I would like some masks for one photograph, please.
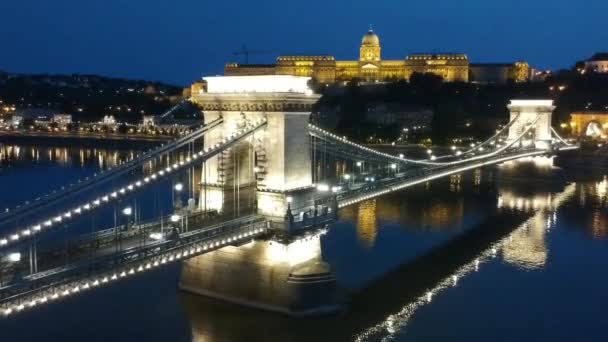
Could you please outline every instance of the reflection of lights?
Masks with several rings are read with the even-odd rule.
[[[400,311],[390,315],[382,322],[365,330],[356,337],[356,341],[379,340],[388,340],[405,327],[409,322],[411,318],[419,308],[431,302],[433,296],[437,295],[443,290],[457,285],[458,280],[463,278],[470,273],[478,271],[481,264],[490,260],[495,252],[500,248],[504,248],[508,245],[510,240],[516,240],[517,234],[526,233],[528,224],[540,218],[544,221],[543,216],[546,212],[540,211],[506,237],[493,244],[478,255],[475,259],[459,268],[452,274],[439,281],[435,287],[427,290],[424,294],[402,307]],[[562,203],[574,193],[575,188],[575,184],[570,184],[565,190],[553,197],[557,200],[557,206]]]
[[[549,157],[539,156],[535,156],[531,157],[520,158],[515,160],[508,161],[504,163],[499,166],[501,168],[506,168],[508,169],[513,168],[523,163],[533,163],[535,167],[539,168],[553,168],[554,164],[554,156]]]
[[[601,198],[605,197],[608,189],[608,183],[607,178],[608,177],[604,176],[603,180],[595,184],[595,188],[597,196]]]
[[[357,210],[357,223],[356,227],[357,235],[358,240],[366,246],[372,246],[377,236],[377,229],[376,207],[377,203],[375,199],[366,201],[360,203]]]
[[[428,290],[422,295],[406,305],[398,312],[388,316],[383,322],[366,330],[357,336],[356,341],[379,340],[384,340],[396,333],[406,326],[413,315],[419,308],[430,303],[435,295],[446,289],[457,285],[458,280],[473,272],[478,270],[481,262],[488,261],[491,257],[491,250],[503,244],[506,238],[494,244],[480,254],[477,258],[461,267],[452,274],[439,281],[435,287]]]

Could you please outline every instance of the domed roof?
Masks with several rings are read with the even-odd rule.
[[[363,36],[361,45],[374,46],[380,46],[379,38],[378,37],[371,28],[370,28],[368,32]]]

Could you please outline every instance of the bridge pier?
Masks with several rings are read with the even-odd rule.
[[[524,147],[534,144],[537,149],[550,149],[552,144],[551,123],[552,112],[555,108],[552,100],[521,100],[515,99],[510,101],[508,107],[510,111],[510,121],[514,122],[509,129],[507,142],[511,142],[516,141],[521,134],[526,131],[528,126],[533,125],[534,127],[533,131],[530,131],[530,138],[526,137],[522,138],[520,144]]]
[[[309,129],[310,112],[320,96],[312,93],[308,86],[309,77],[269,76],[206,77],[207,88],[204,92],[193,88],[192,99],[204,112],[205,121],[209,122],[222,117],[222,123],[203,139],[206,148],[230,138],[232,133],[250,122],[266,120],[265,128],[206,162],[203,168],[200,204],[202,209],[230,212],[235,200],[240,203],[238,192],[242,184],[249,184],[255,190],[255,211],[268,219],[280,238],[264,241],[254,241],[242,246],[230,246],[184,261],[180,283],[180,289],[240,304],[296,316],[312,315],[333,312],[339,309],[339,298],[334,277],[328,264],[321,259],[320,233],[297,238],[292,234],[296,228],[309,223],[321,223],[316,203],[309,203],[307,199],[313,190]],[[315,215],[299,215],[313,206]],[[297,207],[297,221],[290,211]],[[314,229],[315,225],[306,225]]]
[[[226,202],[225,190],[245,182],[256,183],[257,192],[256,196],[258,213],[270,217],[283,217],[287,208],[287,200],[291,191],[312,186],[312,171],[310,150],[309,123],[310,112],[320,96],[312,93],[308,86],[310,78],[281,75],[263,76],[208,77],[204,79],[207,83],[207,91],[193,92],[192,99],[204,112],[205,121],[210,122],[220,117],[224,119],[222,124],[204,137],[205,146],[211,146],[227,138],[235,131],[247,123],[263,119],[267,120],[266,127],[241,143],[240,149],[235,147],[206,162],[202,178],[201,198],[199,202],[202,209],[214,209],[221,212]]]
[[[332,313],[340,310],[341,297],[336,286],[336,281],[328,264],[322,260],[320,243],[321,232],[316,234],[287,241],[268,240],[264,241],[254,241],[242,246],[230,246],[184,261],[179,285],[182,290],[246,306],[294,316],[308,316]]]

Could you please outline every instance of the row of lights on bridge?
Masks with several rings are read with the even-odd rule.
[[[386,194],[403,189],[407,187],[426,182],[434,179],[443,177],[448,175],[465,171],[480,167],[484,165],[484,162],[480,162],[473,165],[457,168],[459,169],[446,171],[430,176],[428,176],[422,179],[409,182],[403,183],[399,185],[389,187],[386,189],[382,190],[369,194],[357,197],[339,204],[340,209],[341,208],[364,201],[370,199]],[[525,157],[538,155],[540,153],[536,151],[535,152],[531,152],[521,155],[520,157]],[[506,157],[495,162],[500,162],[510,160]]]
[[[250,239],[266,231],[262,228],[257,228],[245,233],[236,234],[227,238],[204,244],[195,248],[191,248],[187,247],[185,251],[171,254],[163,257],[158,260],[140,264],[141,265],[118,271],[110,275],[101,276],[95,279],[79,284],[74,285],[69,288],[65,288],[63,291],[59,290],[47,295],[41,295],[29,300],[13,305],[4,308],[2,312],[6,317],[16,312],[20,312],[28,308],[32,308],[56,299],[78,293],[85,290],[107,284],[116,280],[132,275],[153,269],[157,267],[168,263],[199,254],[203,252],[218,248],[243,239]]]
[[[401,162],[407,162],[426,165],[447,165],[451,163],[444,163],[434,162],[437,158],[430,149],[426,151],[431,161],[408,159],[401,154],[397,157],[386,153],[377,151],[366,146],[360,145],[345,138],[347,137],[341,137],[337,135],[311,124],[308,124],[310,128],[318,131],[332,138],[353,146],[371,153],[387,158]],[[452,146],[452,150],[455,151],[455,156],[459,156],[463,154],[463,151],[456,150],[456,146]],[[486,149],[481,144],[477,149],[478,151],[482,152]],[[471,148],[474,149],[476,145],[473,143],[470,144]],[[497,148],[501,146],[497,144]]]

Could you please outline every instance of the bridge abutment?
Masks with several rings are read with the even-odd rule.
[[[230,246],[184,261],[179,285],[182,290],[250,307],[277,312],[293,316],[309,316],[336,312],[340,309],[341,297],[336,286],[335,279],[328,264],[322,260],[320,245],[321,233],[288,242],[270,241],[254,241],[242,246]]]

